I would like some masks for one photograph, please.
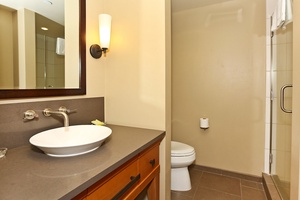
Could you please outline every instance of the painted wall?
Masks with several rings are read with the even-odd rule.
[[[1,7],[0,8],[0,16],[1,20],[0,41],[1,45],[0,46],[0,88],[9,88],[7,87],[13,88],[14,86],[13,78],[14,72],[14,65],[13,61],[14,57],[13,46],[14,45],[13,30],[14,25],[13,22],[13,12],[12,12]]]
[[[75,1],[77,2],[76,4],[74,0],[66,0],[65,3],[65,87],[68,88],[75,88],[79,86],[79,80],[78,82],[79,73],[78,68],[79,46],[80,45],[74,45],[74,41],[79,41],[78,36],[78,35],[73,33],[78,32],[79,28],[79,12],[78,14],[79,6],[79,0]],[[89,29],[88,20],[87,24],[86,31],[88,35]],[[89,57],[87,55],[87,67],[88,65],[88,61]],[[87,18],[88,19],[88,12],[86,12]],[[89,71],[88,69],[87,72]]]
[[[249,1],[245,0],[235,0],[214,4],[179,12],[173,13],[172,24],[172,139],[184,142],[196,148],[196,164],[248,174],[260,176],[264,169],[265,93],[265,44],[265,15],[266,11],[265,2],[260,0]],[[199,128],[199,117],[208,117],[210,121],[210,128],[205,131]]]
[[[109,123],[120,124],[124,124],[134,126],[138,126],[165,130],[165,45],[165,21],[161,19],[165,19],[164,1],[145,1],[133,0],[125,2],[121,0],[115,0],[110,2],[104,1],[98,12],[94,12],[96,19],[98,13],[107,13],[112,15],[112,36],[110,48],[106,58],[101,58],[100,63],[105,63],[105,77],[106,119]]]
[[[23,89],[30,88],[35,88],[36,84],[36,78],[35,76],[36,72],[36,56],[35,49],[36,45],[35,34],[35,27],[30,25],[31,24],[35,24],[35,13],[27,9],[22,9],[18,10],[18,33],[19,55],[19,88]]]
[[[158,0],[150,1],[131,0],[126,2],[122,0],[106,1],[93,0],[87,3],[93,6],[98,2],[99,6],[90,7],[90,11],[93,15],[88,18],[98,20],[98,14],[105,13],[112,15],[112,29],[110,49],[106,56],[96,61],[105,68],[105,118],[108,123],[163,130],[166,130],[166,68],[167,64],[166,41],[167,31],[166,26],[169,26],[170,22],[166,21],[165,12],[170,12],[170,1],[162,1]],[[169,192],[170,174],[163,169],[170,169],[169,159],[166,158],[170,151],[168,143],[171,137],[167,137],[161,144],[160,161],[162,167],[160,179],[161,193],[161,199],[169,199]],[[96,24],[92,29],[88,44],[99,43],[98,34],[98,27]]]

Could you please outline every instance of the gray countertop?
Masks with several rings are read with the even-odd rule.
[[[93,152],[75,157],[61,158],[49,157],[34,147],[29,145],[11,149],[9,149],[5,157],[0,159],[0,199],[5,200],[20,199],[44,199],[69,199],[75,196],[123,164],[154,143],[160,140],[165,136],[164,131],[153,130],[112,125],[108,125],[112,130],[112,134],[100,148]]]

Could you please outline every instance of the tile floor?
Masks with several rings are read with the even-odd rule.
[[[192,190],[183,192],[173,191],[172,190],[171,197],[172,200],[267,200],[263,187],[262,183],[258,182],[250,181],[245,179],[232,177],[230,176],[214,173],[208,172],[193,168],[190,168],[190,172],[192,185]]]

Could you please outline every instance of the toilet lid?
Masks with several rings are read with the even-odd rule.
[[[195,152],[194,148],[186,144],[174,141],[171,141],[171,156],[176,157],[185,156],[189,156],[195,153]]]

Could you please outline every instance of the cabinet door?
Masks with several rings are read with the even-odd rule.
[[[127,186],[133,187],[137,184],[138,180],[139,173],[138,172],[138,164],[137,159],[130,164],[122,168],[115,173],[107,180],[102,181],[88,189],[88,195],[87,200],[97,200],[101,199],[102,200],[111,199],[121,191]]]
[[[145,152],[140,156],[139,163],[139,168],[141,176],[141,180],[142,180],[148,176],[159,164],[159,145],[155,145],[155,146]]]

